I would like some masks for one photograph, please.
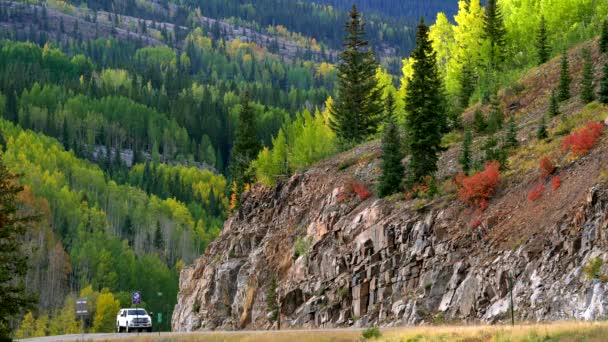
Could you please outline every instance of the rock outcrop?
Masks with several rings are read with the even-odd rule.
[[[266,329],[272,327],[266,298],[272,278],[277,279],[281,327],[322,327],[414,324],[443,321],[472,321],[495,322],[510,319],[510,286],[517,320],[597,319],[608,314],[608,285],[590,277],[582,270],[592,257],[608,257],[608,190],[597,181],[600,170],[606,166],[605,147],[562,170],[562,187],[547,196],[546,202],[528,202],[523,189],[531,183],[524,180],[501,191],[480,218],[480,225],[469,224],[478,215],[450,196],[431,202],[379,199],[372,196],[362,201],[355,193],[344,195],[350,176],[370,185],[379,167],[371,152],[378,146],[364,146],[359,150],[324,163],[282,182],[272,189],[257,187],[245,195],[241,208],[226,223],[220,236],[195,264],[182,270],[179,297],[173,316],[173,329],[178,332],[205,329]],[[339,166],[354,158],[359,161],[345,171]]]

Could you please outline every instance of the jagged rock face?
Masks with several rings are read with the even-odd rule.
[[[272,189],[256,188],[245,196],[241,209],[227,221],[221,235],[195,264],[182,270],[179,296],[172,322],[174,331],[189,331],[201,329],[265,329],[271,327],[266,301],[266,294],[272,276],[278,280],[281,327],[320,327],[416,324],[444,320],[495,322],[510,319],[510,287],[512,283],[515,317],[519,320],[597,319],[608,314],[608,286],[596,280],[589,280],[582,270],[590,258],[608,255],[608,191],[601,186],[587,187],[575,203],[565,207],[561,217],[539,233],[511,248],[499,248],[489,243],[482,228],[471,228],[461,222],[462,206],[431,203],[417,210],[404,202],[393,202],[372,197],[362,202],[356,195],[344,200],[340,195],[344,180],[333,174],[330,167],[321,167],[295,176]],[[301,241],[311,240],[310,246],[305,254],[295,257],[294,246],[299,236]],[[468,231],[456,236],[455,231]]]

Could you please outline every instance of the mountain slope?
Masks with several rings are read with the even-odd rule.
[[[598,319],[608,312],[607,286],[583,271],[594,257],[608,257],[606,206],[608,202],[608,140],[604,137],[588,155],[574,158],[560,148],[565,135],[586,123],[606,119],[607,108],[596,103],[585,106],[578,99],[581,68],[573,67],[573,99],[562,104],[562,117],[552,118],[549,124],[551,139],[539,141],[534,138],[538,121],[547,111],[550,86],[559,71],[559,60],[554,60],[525,74],[517,87],[500,92],[501,107],[510,108],[520,127],[519,138],[521,146],[512,152],[497,192],[484,212],[463,205],[451,180],[458,168],[456,164],[459,147],[453,147],[444,153],[440,162],[441,196],[432,200],[404,198],[402,194],[385,200],[368,195],[366,189],[373,189],[379,173],[379,146],[377,142],[366,144],[321,163],[280,183],[272,189],[256,187],[244,197],[242,208],[228,219],[222,233],[199,260],[181,272],[178,302],[173,315],[173,329],[179,331],[221,328],[267,328],[272,326],[266,301],[272,278],[277,279],[282,327],[318,327],[411,324],[458,320],[495,322],[508,319],[510,278],[513,277],[513,292],[516,320]],[[539,179],[538,162],[545,155],[557,161],[558,187]],[[583,45],[593,47],[596,71],[607,60],[596,51],[596,42],[587,42],[569,51],[571,61],[579,61]],[[544,196],[530,200],[526,196],[540,183],[545,185]],[[476,138],[475,146],[483,143],[484,138]],[[600,263],[599,276],[605,268]]]

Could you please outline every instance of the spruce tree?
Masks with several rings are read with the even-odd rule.
[[[490,67],[497,67],[499,62],[502,58],[504,48],[506,44],[505,36],[506,34],[506,30],[501,10],[497,0],[487,0],[484,21],[484,34],[483,38],[488,39],[490,46]]]
[[[385,116],[385,121],[387,124],[391,121],[397,120],[396,115],[396,106],[394,97],[392,93],[393,92],[389,92],[385,100],[385,113],[384,118]]]
[[[541,18],[538,32],[536,45],[539,65],[546,63],[550,57],[550,48],[548,42],[548,38],[545,18],[544,15]]]
[[[479,109],[477,109],[474,113],[474,119],[473,126],[476,132],[479,133],[485,133],[487,129],[487,125],[483,112]]]
[[[608,53],[608,19],[603,20],[601,36],[599,43],[600,51],[603,53]]]
[[[462,110],[466,109],[469,105],[471,97],[475,89],[473,71],[469,63],[464,63],[461,73],[459,77],[460,88],[460,92],[458,97],[459,105]]]
[[[404,174],[404,167],[401,162],[404,157],[397,126],[392,118],[389,118],[389,121],[384,131],[382,142],[382,162],[381,166],[382,170],[382,174],[379,180],[379,186],[378,190],[380,198],[390,195],[399,191]]]
[[[156,230],[155,228],[154,238],[153,242],[154,246],[157,250],[162,252],[164,249],[164,240],[161,227],[160,222],[157,221]]]
[[[549,116],[552,117],[559,115],[559,101],[555,90],[552,90],[550,98],[549,109]]]
[[[330,126],[335,132],[340,141],[346,145],[359,143],[376,132],[384,110],[381,98],[382,88],[378,86],[375,75],[378,65],[368,43],[364,38],[365,32],[361,16],[354,5],[349,15],[350,18],[346,26],[347,36],[345,40],[344,49],[339,55],[338,73],[337,96],[331,110]]]
[[[513,116],[511,116],[510,120],[509,120],[506,133],[505,138],[504,146],[507,148],[516,148],[519,144],[518,140],[517,139],[517,126]]]
[[[503,121],[504,119],[502,110],[500,107],[500,103],[497,97],[493,95],[491,102],[491,108],[488,119],[487,126],[487,131],[491,133],[498,132],[502,127]]]
[[[544,115],[543,117],[542,115],[541,120],[537,129],[537,137],[539,140],[543,140],[547,138],[548,138],[548,133],[546,127],[546,123]]]
[[[571,95],[570,94],[570,87],[571,79],[569,67],[569,61],[567,51],[564,51],[562,55],[561,61],[560,76],[558,90],[558,97],[559,101],[565,101],[569,99]]]
[[[586,47],[583,51],[583,71],[581,83],[581,99],[584,104],[589,103],[593,101],[595,97],[593,84],[594,72],[592,57],[590,52]]]
[[[22,238],[25,233],[26,224],[31,221],[32,217],[21,217],[17,212],[17,195],[23,190],[16,176],[10,173],[0,160],[0,341],[10,341],[11,329],[11,320],[27,309],[32,308],[35,301],[33,297],[27,293],[24,281],[27,271],[27,255],[22,248]]]
[[[436,54],[428,37],[429,29],[421,18],[416,39],[417,45],[412,54],[413,64],[413,74],[406,88],[405,108],[408,115],[407,125],[408,141],[408,150],[411,154],[409,169],[409,183],[419,182],[423,177],[433,174],[437,169],[437,163],[443,129],[448,125],[443,103],[442,83],[437,69]]]
[[[603,75],[600,86],[599,98],[600,102],[605,103],[603,104],[608,104],[608,64],[607,62],[604,66]]]
[[[248,92],[244,92],[241,98],[241,106],[239,116],[239,121],[235,136],[235,140],[232,149],[230,158],[231,158],[229,169],[231,178],[236,182],[238,195],[242,192],[246,184],[251,184],[254,180],[254,175],[251,174],[249,167],[251,161],[255,159],[260,149],[260,144],[257,137],[256,120],[254,110],[251,106]]]
[[[471,149],[473,140],[471,130],[465,130],[464,137],[462,144],[461,152],[458,160],[459,164],[462,168],[463,171],[466,175],[471,169],[472,165],[472,153]]]

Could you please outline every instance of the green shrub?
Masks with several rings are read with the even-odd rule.
[[[300,256],[305,256],[309,253],[308,252],[312,245],[313,241],[312,237],[298,237],[296,240],[294,247],[294,258],[298,258]]]
[[[380,331],[377,327],[371,327],[366,329],[362,332],[362,335],[365,340],[370,339],[380,338],[382,335]]]
[[[602,268],[603,263],[602,259],[598,257],[596,257],[588,260],[587,264],[583,267],[583,270],[586,275],[589,279],[595,279],[600,278],[601,266]]]
[[[198,313],[200,309],[201,306],[200,301],[197,297],[194,302],[192,307],[192,311],[195,313]]]

